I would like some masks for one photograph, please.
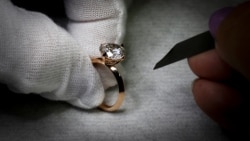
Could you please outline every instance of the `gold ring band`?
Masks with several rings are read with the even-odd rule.
[[[118,63],[123,60],[124,60],[125,57],[123,45],[119,45],[111,43],[107,43],[105,44],[101,44],[100,49],[101,52],[103,57],[96,58],[92,58],[91,60],[93,64],[101,64],[107,67],[113,74],[117,82],[119,90],[118,96],[116,102],[112,105],[111,106],[106,104],[105,101],[101,102],[103,103],[99,105],[99,108],[105,111],[109,112],[113,112],[119,109],[123,102],[125,97],[125,92],[124,83],[122,78],[116,67],[114,65]]]
[[[104,65],[110,69],[110,70],[113,74],[116,79],[118,85],[119,91],[118,97],[116,101],[113,105],[110,106],[108,105],[103,101],[103,102],[100,106],[99,104],[99,108],[105,111],[112,112],[118,110],[122,104],[125,97],[125,92],[124,83],[122,78],[116,67],[112,66],[109,66],[105,65],[105,61],[103,60],[106,58],[93,58],[91,59],[93,64],[100,64]]]

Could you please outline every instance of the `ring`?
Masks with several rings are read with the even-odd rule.
[[[123,102],[125,96],[125,92],[124,83],[122,77],[115,66],[117,64],[125,59],[125,51],[123,45],[119,45],[111,43],[100,44],[100,51],[102,55],[102,57],[96,58],[91,58],[92,63],[95,64],[100,64],[104,65],[110,69],[116,79],[118,85],[119,91],[118,97],[116,101],[113,105],[107,105],[103,100],[103,103],[99,105],[99,108],[105,111],[112,112],[118,110]]]

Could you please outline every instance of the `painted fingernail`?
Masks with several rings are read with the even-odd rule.
[[[220,9],[213,13],[210,17],[209,24],[209,28],[211,33],[214,38],[215,36],[217,31],[220,24],[231,11],[232,11],[233,7],[227,7]]]

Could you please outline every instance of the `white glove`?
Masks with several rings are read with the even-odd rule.
[[[87,109],[95,107],[102,103],[104,96],[104,90],[102,82],[108,82],[99,78],[99,72],[103,77],[106,72],[102,71],[97,72],[91,63],[90,56],[100,56],[99,51],[99,44],[107,42],[120,43],[123,35],[124,27],[125,8],[122,1],[109,0],[105,1],[91,0],[71,0],[65,1],[65,5],[67,14],[72,21],[68,25],[70,33],[58,26],[50,19],[46,16],[40,13],[27,11],[15,6],[8,0],[0,0],[0,82],[8,85],[9,88],[15,92],[28,94],[35,93],[52,100],[61,100],[66,101],[76,106]],[[105,88],[110,85],[105,83]]]
[[[122,44],[122,42],[125,30],[125,25],[126,11],[124,3],[122,0],[107,0],[103,1],[97,0],[65,0],[65,6],[67,15],[70,20],[68,26],[68,30],[72,35],[88,53],[92,57],[100,57],[101,55],[99,49],[100,43],[111,43]],[[116,84],[116,80],[114,78],[112,73],[104,67],[100,67],[96,69],[100,72],[102,80],[105,89]]]

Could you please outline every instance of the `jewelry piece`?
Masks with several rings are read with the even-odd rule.
[[[105,111],[111,112],[115,111],[119,109],[124,99],[125,95],[125,90],[123,80],[120,74],[117,69],[114,65],[118,64],[120,62],[125,59],[125,51],[123,47],[123,45],[119,45],[111,43],[100,44],[100,51],[102,55],[102,57],[98,58],[93,58],[91,59],[93,64],[101,64],[106,66],[107,67],[108,67],[115,77],[118,85],[119,91],[118,97],[116,103],[110,106],[108,105],[104,102],[100,105],[99,104],[99,108]]]

